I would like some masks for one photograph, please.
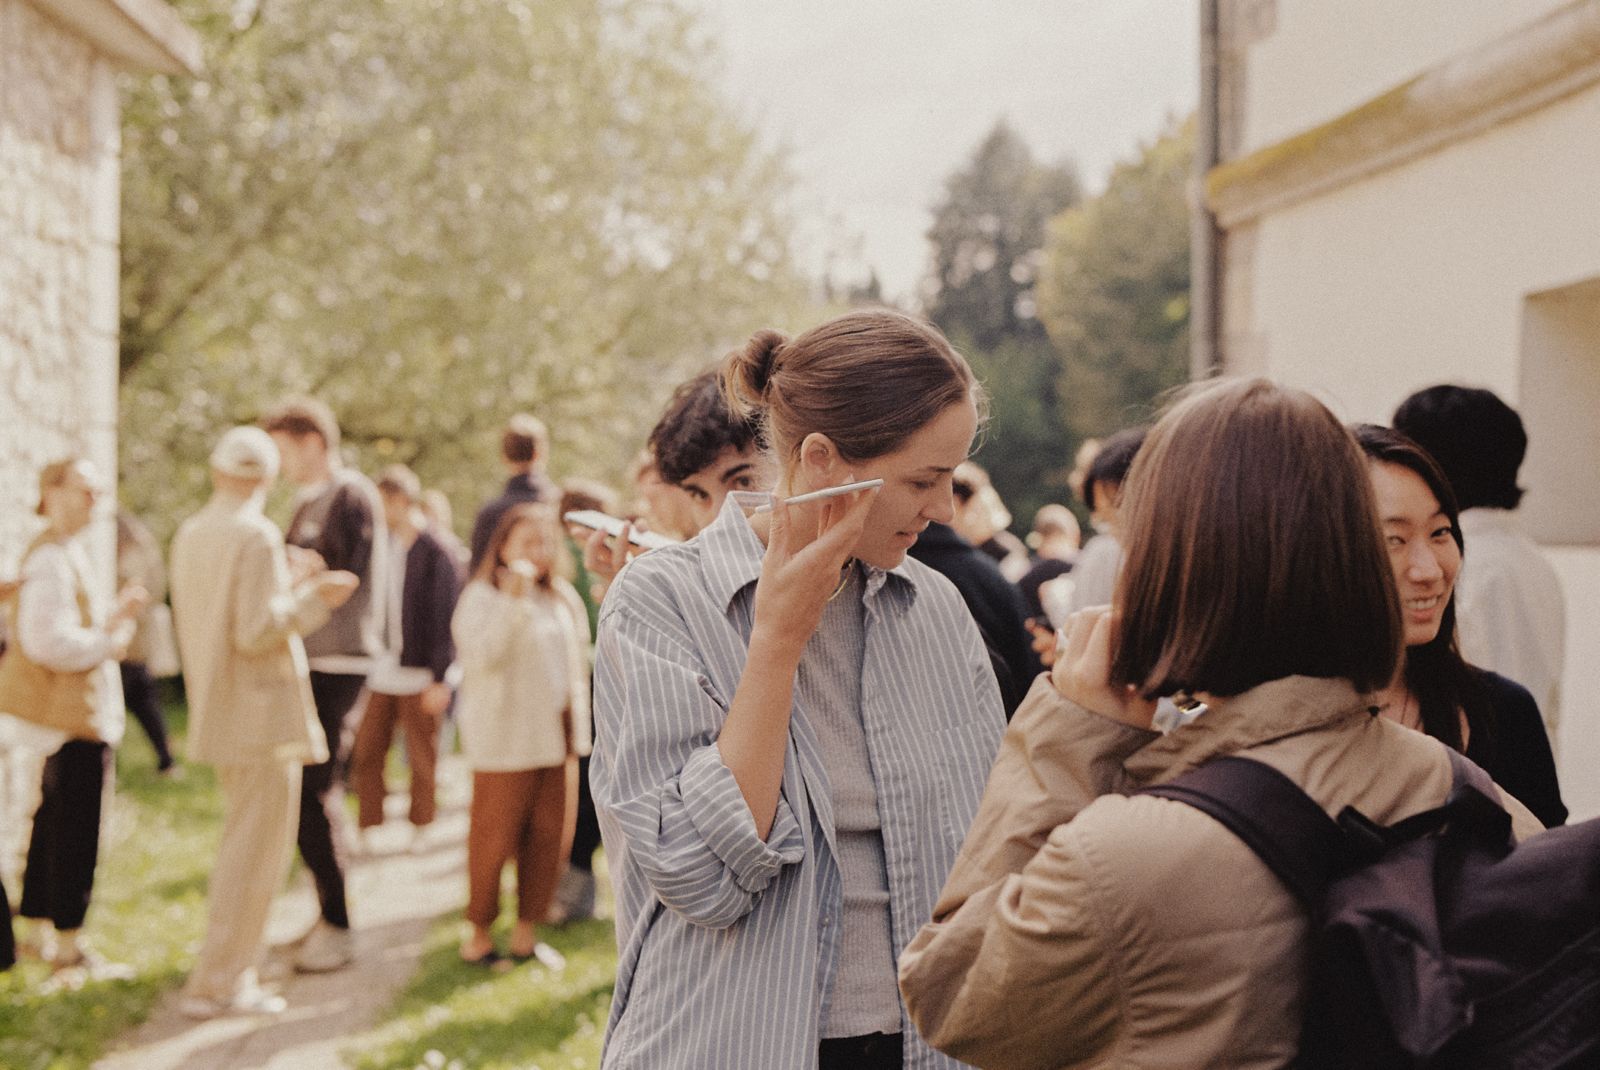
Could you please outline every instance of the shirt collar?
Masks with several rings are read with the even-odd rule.
[[[1204,714],[1147,745],[1125,762],[1125,769],[1136,783],[1144,784],[1172,778],[1215,757],[1235,753],[1282,738],[1321,728],[1356,714],[1371,716],[1371,696],[1361,695],[1349,681],[1337,678],[1291,676],[1262,684],[1239,695],[1211,700]]]
[[[734,497],[730,495],[711,524],[696,536],[708,591],[725,611],[739,593],[758,580],[765,548]],[[889,589],[889,604],[903,611],[915,601],[918,583],[907,562],[892,569],[884,570],[862,563],[865,573],[863,600],[870,605],[882,590]]]

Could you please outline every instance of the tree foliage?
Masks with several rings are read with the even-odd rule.
[[[663,0],[178,0],[179,11],[207,40],[205,76],[132,82],[125,103],[122,356],[123,476],[128,502],[165,530],[204,496],[206,449],[225,425],[251,420],[283,393],[313,391],[335,407],[362,462],[404,461],[469,509],[498,482],[494,443],[505,416],[524,408],[551,424],[555,469],[613,476],[641,441],[666,390],[756,326],[792,321],[808,300],[789,251],[785,172],[713,92],[704,73],[712,54],[690,15]]]
[[[1080,200],[1080,182],[1072,165],[1039,164],[1021,136],[1001,121],[984,138],[966,164],[949,178],[928,236],[932,246],[932,269],[925,297],[929,316],[965,353],[991,396],[991,417],[977,454],[1022,529],[1040,505],[1066,499],[1065,471],[1070,467],[1075,438],[1063,421],[1056,396],[1060,368],[1057,356],[1036,315],[1035,281],[1049,219]]]
[[[1052,221],[1038,288],[1040,315],[1061,356],[1060,398],[1069,424],[1084,435],[1101,435],[1149,418],[1159,396],[1188,378],[1190,261],[1187,187],[1193,152],[1193,122],[1172,129],[1142,150],[1136,160],[1116,166],[1104,192]]]
[[[966,165],[949,178],[928,237],[933,246],[933,270],[924,298],[930,318],[948,332],[961,333],[980,349],[990,349],[1006,341],[1040,336],[1033,294],[1040,250],[1049,218],[1078,201],[1082,193],[1076,171],[1071,165],[1047,166],[1037,162],[1022,137],[1002,121],[981,142]]]

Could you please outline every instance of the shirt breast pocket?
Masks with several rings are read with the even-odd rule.
[[[945,782],[936,786],[945,814],[947,828],[957,848],[964,839],[979,806],[998,747],[998,734],[991,728],[978,724],[958,724],[939,730],[935,735]]]

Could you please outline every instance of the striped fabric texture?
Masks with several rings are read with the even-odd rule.
[[[696,540],[645,554],[619,574],[601,609],[595,683],[596,742],[589,772],[615,890],[619,965],[602,1066],[607,1070],[814,1070],[827,995],[847,948],[839,940],[842,900],[829,777],[807,709],[796,701],[776,821],[764,842],[715,743],[744,665],[763,547],[733,500]],[[910,559],[892,571],[867,569],[861,713],[880,812],[896,955],[926,921],[978,805],[1004,727],[998,689],[976,627],[953,585]],[[907,1068],[948,1070],[963,1065],[925,1045],[902,1013]]]

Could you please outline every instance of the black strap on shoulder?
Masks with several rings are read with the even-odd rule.
[[[1215,759],[1164,784],[1142,789],[1139,794],[1153,795],[1188,804],[1214,818],[1250,847],[1284,884],[1307,908],[1317,909],[1341,856],[1343,835],[1335,821],[1288,777],[1268,765],[1246,758],[1228,756]]]

